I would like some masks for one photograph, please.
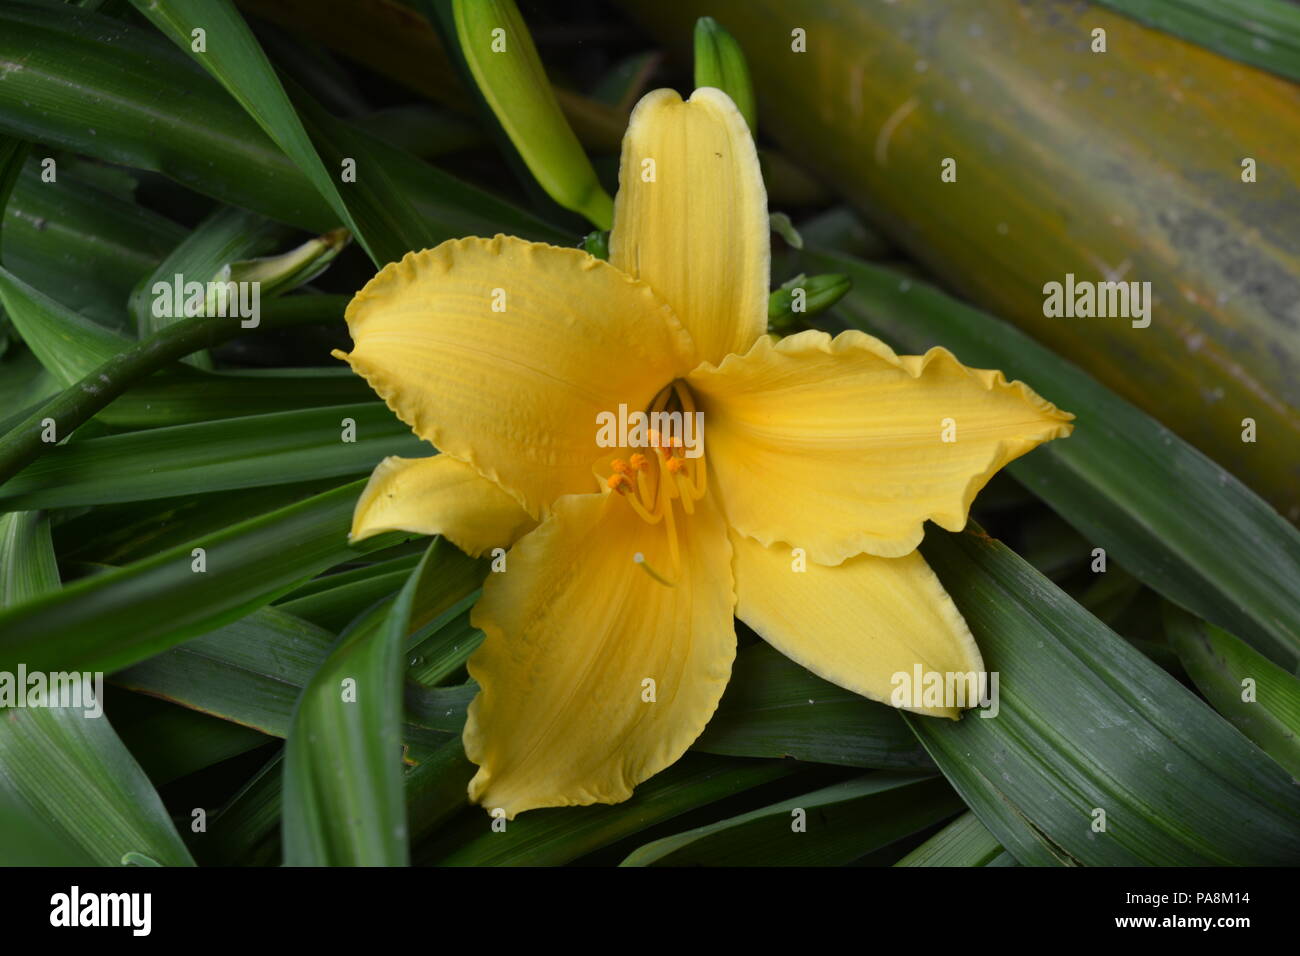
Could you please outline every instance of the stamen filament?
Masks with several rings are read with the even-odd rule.
[[[638,496],[643,508],[649,510],[653,510],[656,496],[652,494],[644,471],[638,470],[636,477],[636,481]]]
[[[675,482],[675,486],[686,514],[691,516],[694,512],[694,494],[692,484],[685,474],[677,473],[673,475]]]
[[[652,567],[641,552],[636,552],[633,557],[634,563],[659,583],[667,587],[676,587],[675,582],[668,579],[661,574]]]
[[[626,495],[625,498],[639,516],[650,525],[654,525],[664,518],[663,513],[657,510],[654,512],[649,512],[639,499],[639,495]]]
[[[681,566],[676,524],[673,514],[671,502],[666,502],[663,512],[669,544],[671,564],[674,578],[680,577],[680,570]]]
[[[703,498],[707,489],[707,456],[702,455],[695,460],[695,470],[693,475],[692,488],[692,497],[696,500]]]

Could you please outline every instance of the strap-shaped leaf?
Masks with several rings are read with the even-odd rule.
[[[1300,8],[1283,0],[1099,0],[1099,2],[1148,25],[1247,63],[1269,70],[1300,82]]]
[[[448,841],[443,847],[432,848],[439,866],[533,866],[562,864],[681,814],[793,774],[798,765],[779,761],[749,761],[690,753],[669,768],[639,785],[630,800],[619,804],[532,810],[508,823],[504,832],[493,832],[493,819],[481,806],[469,809],[438,839]]]
[[[1171,605],[1165,607],[1165,631],[1189,676],[1215,709],[1275,760],[1296,779],[1300,781],[1300,679],[1282,669],[1227,632],[1192,616]]]
[[[804,761],[871,768],[914,768],[932,765],[894,710],[829,683],[789,660],[768,644],[760,642],[742,650],[737,656],[730,681],[717,711],[692,749],[706,752],[751,757],[789,756]]]
[[[220,82],[267,134],[287,154],[336,213],[342,223],[350,228],[378,266],[387,261],[379,245],[381,239],[358,227],[339,189],[338,171],[327,171],[272,67],[253,34],[230,0],[132,0],[134,7]]]
[[[961,802],[943,780],[925,774],[884,771],[865,775],[787,799],[765,807],[651,842],[635,850],[623,861],[622,866],[764,866],[777,865],[804,866],[849,864],[888,844],[949,817],[961,808]]]
[[[385,456],[424,457],[434,452],[378,401],[205,422],[81,440],[53,449],[0,488],[0,507],[49,508],[132,501],[366,474]]]
[[[193,861],[153,786],[102,713],[102,698],[89,707],[16,707],[0,710],[0,787],[11,801],[24,805],[64,842],[100,865],[122,865],[127,854],[139,854],[165,865],[191,865]],[[59,589],[59,580],[46,518],[35,512],[11,512],[0,517],[0,606],[11,606]],[[8,832],[0,842],[0,862],[15,836]],[[95,690],[88,673],[79,681],[83,693]],[[5,676],[13,680],[18,668],[9,668]],[[27,667],[29,675],[40,668]],[[16,689],[25,695],[27,686]]]
[[[349,548],[346,535],[363,479],[170,549],[134,564],[75,582],[58,593],[41,597],[0,613],[0,670],[11,669],[22,660],[31,668],[54,669],[71,666],[108,672],[136,663],[185,640],[237,620],[324,570],[359,554],[391,543],[395,536],[380,536]]]
[[[906,719],[958,792],[1005,848],[1025,865],[1293,865],[1300,861],[1300,794],[1286,773],[1191,692],[1104,625],[1008,549],[977,531],[931,535],[922,549],[972,629],[989,671],[998,673],[997,710],[970,712],[958,722],[906,715]]]
[[[961,866],[966,867],[1003,865],[1016,864],[974,813],[966,812],[898,861],[895,866],[905,867],[920,866]]]
[[[405,865],[409,860],[402,768],[402,683],[406,639],[422,582],[438,564],[436,540],[395,599],[381,604],[359,617],[305,687],[295,710],[286,747],[283,805],[285,863],[291,865]]]
[[[340,217],[301,170],[223,88],[160,34],[113,18],[67,6],[14,2],[0,7],[0,67],[7,79],[0,87],[0,131],[68,149],[113,163],[159,172],[189,188],[318,234],[339,226]],[[385,262],[421,245],[372,225],[399,218],[409,227],[419,226],[438,241],[467,234],[491,235],[499,230],[543,241],[568,241],[565,234],[512,204],[423,162],[352,125],[335,121],[314,143],[331,175],[342,173],[340,157],[358,158],[357,182],[338,185],[358,189],[362,207],[349,207],[362,229],[388,245],[376,254]],[[209,51],[224,41],[210,28],[206,40]],[[299,120],[316,136],[316,113]],[[378,206],[379,189],[398,207]],[[362,165],[363,154],[377,158],[377,169]],[[309,101],[293,104],[300,113]]]

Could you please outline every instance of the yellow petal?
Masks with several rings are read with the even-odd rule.
[[[860,332],[845,332],[834,339],[822,332],[803,332],[774,344],[765,336],[747,355],[728,358],[719,368],[700,368],[687,377],[705,421],[705,445],[711,477],[731,527],[768,545],[777,542],[804,548],[811,560],[831,566],[862,552],[891,558],[909,553],[920,543],[926,518],[954,532],[964,526],[971,500],[999,468],[1045,441],[1071,433],[1070,418],[1021,383],[1007,383],[1001,372],[965,368],[946,349],[934,348],[924,356],[896,356],[884,343]]]
[[[959,717],[958,697],[945,700],[943,706],[924,706],[924,696],[893,698],[916,686],[915,673],[949,675],[979,675],[985,671],[981,655],[965,622],[938,579],[918,551],[894,559],[862,554],[834,567],[798,562],[788,546],[766,547],[751,538],[732,533],[732,540],[738,601],[736,615],[783,654],[824,679],[873,700],[932,716]],[[966,707],[978,702],[978,676],[967,683],[954,681],[954,689],[961,686]]]
[[[346,315],[355,348],[345,359],[417,434],[508,490],[535,517],[560,494],[592,491],[591,465],[603,450],[596,446],[597,414],[627,403],[630,409],[642,410],[660,389],[686,369],[692,349],[688,334],[648,287],[581,251],[500,236],[449,241],[386,266],[350,303]]]
[[[475,471],[471,466],[446,454],[420,459],[386,458],[375,468],[355,508],[350,540],[357,541],[383,532],[399,531],[428,535],[441,534],[472,557],[496,547],[509,547],[537,524],[507,492]]]
[[[664,526],[643,523],[617,493],[560,498],[549,518],[508,553],[506,571],[489,575],[471,619],[487,636],[468,664],[481,689],[470,708],[464,735],[465,752],[480,769],[469,785],[470,799],[489,809],[503,808],[509,818],[530,808],[619,802],[630,797],[634,786],[676,761],[704,729],[727,683],[735,651],[730,548],[722,519],[706,498],[680,527],[681,565],[673,588],[657,583],[633,561],[638,552],[659,572],[670,574],[671,563]]]
[[[685,102],[672,90],[662,89],[646,94],[634,109],[624,138],[610,247],[610,262],[630,275],[645,280],[669,304],[693,336],[701,361],[720,362],[728,353],[745,351],[766,330],[769,287],[769,231],[766,194],[753,141],[743,118],[725,92],[702,87]]]

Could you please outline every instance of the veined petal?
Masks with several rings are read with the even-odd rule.
[[[621,402],[638,411],[686,367],[692,348],[687,332],[648,287],[581,251],[500,236],[454,240],[387,265],[351,300],[346,315],[355,348],[345,359],[416,433],[508,490],[536,518],[558,495],[592,491],[591,465],[598,456],[596,414],[617,411]]]
[[[479,474],[473,467],[446,454],[419,459],[385,458],[376,468],[357,502],[349,540],[355,541],[393,530],[429,535],[441,534],[472,557],[496,547],[509,547],[537,524],[507,492]]]
[[[766,331],[769,287],[770,243],[766,193],[752,137],[735,104],[720,90],[702,87],[684,103],[673,90],[659,89],[644,96],[632,112],[622,146],[619,190],[615,199],[614,223],[610,239],[610,262],[630,275],[647,281],[671,307],[692,335],[701,361],[720,362],[728,353],[745,351]]]
[[[981,655],[962,616],[923,557],[916,551],[895,559],[862,554],[834,567],[796,563],[789,547],[768,547],[733,531],[732,540],[738,599],[736,615],[787,657],[826,680],[871,699],[892,705],[895,692],[916,689],[915,674],[958,675],[979,675],[985,671]],[[959,717],[960,708],[947,701],[945,706],[923,706],[923,697],[903,697],[904,709],[933,716]],[[977,676],[961,684],[967,707],[978,702]]]
[[[716,368],[698,368],[687,379],[705,419],[705,446],[711,471],[710,486],[717,489],[729,525],[767,545],[779,542],[802,548],[816,562],[832,566],[863,552],[891,558],[907,554],[920,543],[927,518],[952,532],[964,527],[972,499],[998,469],[1046,440],[1070,434],[1072,415],[1062,412],[1021,383],[1008,383],[1000,371],[967,369],[945,349],[933,348],[924,356],[896,356],[883,342],[857,331],[845,332],[835,338],[810,330],[774,343],[763,337],[746,356],[732,356]]]
[[[735,652],[731,558],[725,525],[707,498],[697,504],[695,514],[679,526],[681,558],[675,586],[661,585],[634,562],[637,553],[662,574],[672,567],[664,526],[644,523],[618,494],[568,496],[557,501],[550,517],[509,552],[505,572],[490,574],[470,620],[487,635],[467,666],[481,689],[470,707],[464,737],[466,755],[481,768],[468,786],[470,799],[490,809],[503,808],[508,818],[529,808],[618,802],[628,798],[636,785],[676,761],[703,730],[726,686]]]

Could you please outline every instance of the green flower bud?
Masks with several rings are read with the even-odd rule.
[[[843,274],[823,274],[810,277],[800,274],[770,294],[768,310],[770,327],[775,331],[784,333],[792,331],[810,317],[824,311],[834,305],[851,287],[851,280]]]
[[[756,133],[756,106],[752,83],[744,55],[737,41],[712,18],[707,16],[697,19],[694,34],[694,79],[696,88],[714,87],[728,94],[744,118],[752,135]]]
[[[612,226],[613,200],[600,184],[588,157],[561,111],[524,20],[513,0],[453,0],[454,21],[461,52],[480,92],[534,178],[558,205],[581,214],[601,230]]]

